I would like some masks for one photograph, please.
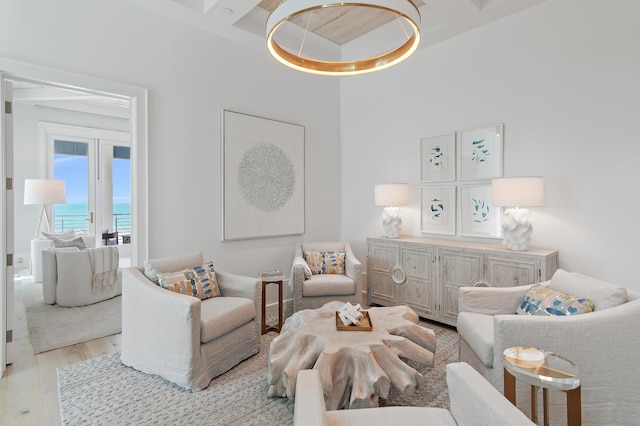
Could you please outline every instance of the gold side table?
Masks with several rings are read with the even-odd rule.
[[[261,334],[265,334],[271,331],[280,332],[283,324],[283,284],[284,276],[282,272],[278,270],[274,270],[272,271],[265,271],[260,274],[260,278],[262,282],[261,329]],[[266,324],[266,287],[270,284],[274,284],[278,285],[278,323],[273,325]]]
[[[511,403],[516,404],[516,389],[515,382],[516,378],[523,380],[531,385],[531,420],[537,424],[537,389],[543,387],[543,408],[544,426],[548,426],[548,389],[564,391],[567,396],[567,426],[576,426],[581,425],[581,397],[579,373],[575,364],[567,359],[550,352],[530,347],[513,347],[505,350],[503,356],[505,361],[504,368],[504,395]]]

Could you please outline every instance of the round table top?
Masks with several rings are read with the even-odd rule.
[[[513,375],[534,385],[561,390],[571,390],[580,386],[579,371],[575,364],[569,360],[552,352],[530,347],[519,346],[508,348],[504,351],[503,355],[505,362],[505,368]]]

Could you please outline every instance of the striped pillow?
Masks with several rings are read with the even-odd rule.
[[[213,262],[210,261],[205,264],[175,272],[161,273],[157,273],[158,285],[168,290],[198,298],[202,300],[214,297],[218,297],[222,295],[216,277]]]

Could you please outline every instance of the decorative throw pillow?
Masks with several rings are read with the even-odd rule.
[[[54,242],[54,247],[58,248],[71,247],[76,247],[81,250],[86,249],[86,245],[82,237],[80,236],[70,239],[64,239],[53,236],[49,238]]]
[[[201,265],[179,271],[164,273],[158,273],[158,285],[166,289],[179,293],[195,297],[203,300],[214,297],[222,296],[217,280],[214,269],[213,263],[211,261]]]
[[[77,236],[76,235],[74,230],[71,230],[62,232],[58,233],[54,233],[42,232],[41,233],[43,237],[48,239],[57,238],[65,240],[70,240]]]
[[[313,275],[324,274],[338,274],[345,275],[345,263],[346,251],[304,251],[304,257]]]
[[[533,315],[543,315],[566,316],[592,312],[594,308],[592,300],[583,298],[579,299],[575,297],[549,288],[545,286],[534,286],[526,294],[517,310],[516,314]]]

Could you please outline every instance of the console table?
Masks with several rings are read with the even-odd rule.
[[[511,251],[505,246],[456,241],[406,237],[394,239],[382,237],[371,237],[367,239],[368,245],[367,274],[368,287],[367,292],[369,305],[376,304],[385,306],[407,304],[421,317],[455,326],[458,312],[458,288],[465,286],[479,286],[506,287],[526,285],[550,279],[558,267],[558,251],[534,248],[524,251]]]

